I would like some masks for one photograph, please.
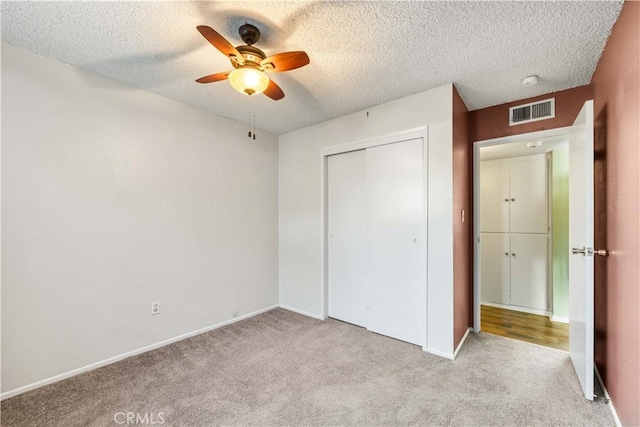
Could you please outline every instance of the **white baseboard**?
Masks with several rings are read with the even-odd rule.
[[[47,385],[99,368],[115,363],[129,357],[150,351],[194,336],[252,317],[279,307],[278,305],[274,305],[249,313],[212,325],[190,332],[153,344],[124,353],[63,373],[5,392],[0,394],[0,400],[4,400],[35,389]]]
[[[561,323],[569,324],[569,318],[564,316],[558,316],[554,314],[550,318],[551,321]]]
[[[324,320],[326,319],[321,316],[319,316],[315,314],[286,305],[280,304],[279,307],[286,310],[299,314],[320,320]]]
[[[551,317],[552,313],[548,311],[518,306],[502,304],[482,301],[481,304],[482,305],[501,308],[516,311],[545,316]]]
[[[596,375],[596,377],[604,393],[604,397],[609,400],[608,405],[609,407],[617,427],[622,427],[622,425],[616,411],[610,396],[607,391],[596,365],[594,363],[594,368]]]
[[[431,354],[445,358],[450,360],[454,360],[455,358],[455,354],[448,353],[435,349],[427,347],[425,351]]]
[[[453,359],[455,359],[469,335],[473,330],[472,326],[471,328],[470,326],[466,331],[460,342],[457,347],[453,355]]]

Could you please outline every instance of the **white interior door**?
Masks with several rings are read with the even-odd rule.
[[[594,188],[593,165],[594,156],[593,101],[589,100],[585,104],[574,122],[569,148],[569,240],[573,253],[570,257],[569,265],[570,331],[570,356],[585,396],[589,400],[593,400],[594,338],[594,289],[593,268],[594,216]]]
[[[425,338],[423,327],[424,292],[426,280],[426,251],[423,176],[423,142],[421,138],[397,143],[373,147],[366,149],[368,229],[367,237],[369,305],[368,330],[423,346]]]
[[[366,279],[367,273],[366,246],[366,158],[364,150],[335,155],[328,157],[328,302],[328,315],[333,318],[365,327],[367,326],[366,311]]]

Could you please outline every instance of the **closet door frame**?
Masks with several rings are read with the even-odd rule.
[[[428,181],[429,172],[428,153],[428,127],[425,126],[371,139],[321,149],[321,185],[322,241],[321,255],[322,269],[321,268],[323,289],[321,296],[321,307],[324,320],[328,317],[328,201],[328,156],[374,147],[401,142],[413,139],[422,139],[423,149],[423,160],[424,218],[423,230],[425,234],[424,255],[427,259],[426,266],[427,271],[424,272],[425,281],[424,286],[421,290],[421,298],[424,303],[422,311],[422,349],[428,351],[427,329],[428,281],[430,234],[429,226]]]

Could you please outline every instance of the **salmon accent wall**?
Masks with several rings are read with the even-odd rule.
[[[509,103],[470,112],[469,117],[470,122],[469,127],[471,141],[475,142],[489,139],[534,132],[549,129],[571,126],[586,100],[591,99],[591,87],[587,85]],[[517,125],[509,127],[509,108],[514,106],[551,98],[555,96],[555,118]]]
[[[473,252],[471,242],[471,227],[473,217],[471,213],[472,195],[470,184],[472,163],[471,148],[469,142],[468,123],[469,113],[455,86],[453,86],[453,245],[454,313],[454,348],[457,348],[465,333],[469,327],[473,326],[473,288],[472,273],[473,265],[472,260]],[[464,222],[462,222],[462,211],[464,211]]]
[[[613,251],[608,259],[597,257],[595,276],[595,319],[596,323],[595,352],[596,362],[623,426],[640,426],[640,207],[640,66],[640,3],[627,1],[613,29],[592,79],[592,92],[595,103],[595,216],[596,220],[595,246]]]

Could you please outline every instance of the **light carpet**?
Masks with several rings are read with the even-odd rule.
[[[122,413],[147,414],[147,423],[163,421],[162,426],[265,425],[467,425],[613,426],[614,422],[606,403],[589,403],[584,399],[567,353],[561,351],[487,334],[471,334],[454,362],[424,352],[419,347],[372,333],[362,328],[330,319],[323,322],[280,309],[276,309],[260,315],[3,401],[1,406],[3,426],[95,426],[126,425]]]

